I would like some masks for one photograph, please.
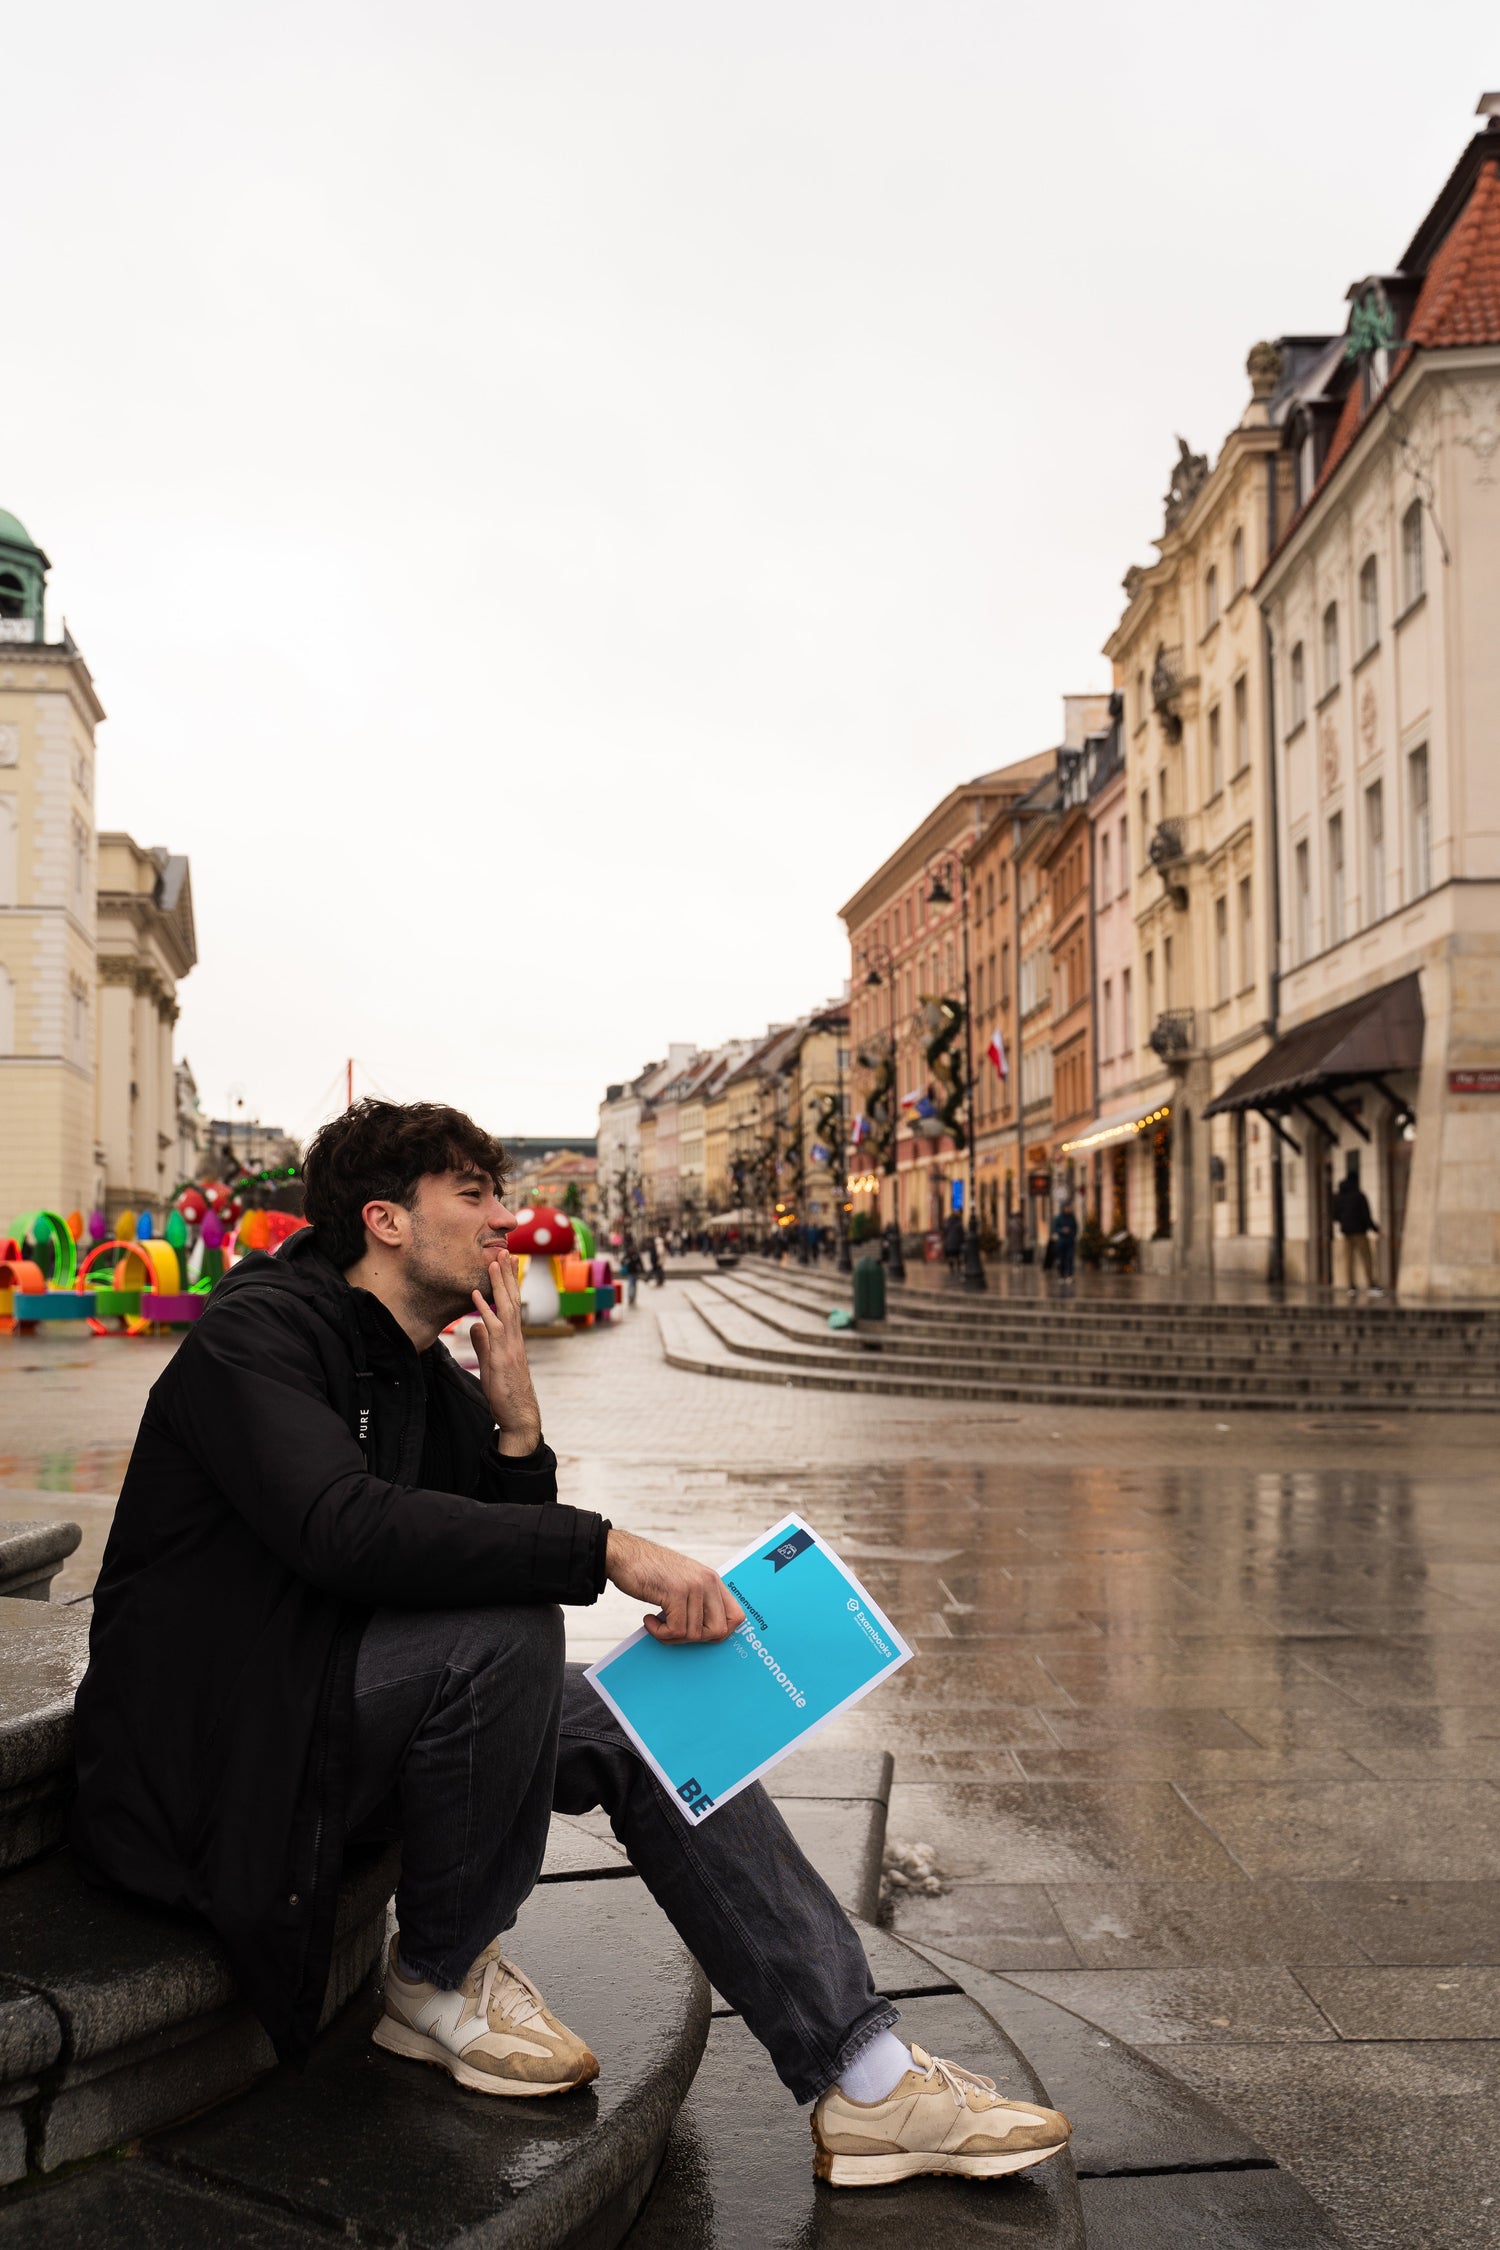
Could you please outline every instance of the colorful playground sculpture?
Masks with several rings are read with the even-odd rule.
[[[198,1319],[214,1283],[231,1264],[251,1250],[273,1252],[307,1221],[284,1211],[260,1208],[243,1200],[262,1181],[241,1179],[232,1185],[216,1181],[182,1186],[160,1224],[149,1211],[120,1213],[112,1229],[103,1213],[33,1211],[17,1218],[0,1241],[0,1333],[33,1334],[42,1323],[81,1322],[92,1334],[138,1335],[186,1327]],[[520,1276],[525,1329],[564,1334],[608,1320],[622,1296],[608,1259],[596,1254],[594,1236],[582,1220],[548,1208],[526,1208],[508,1239]]]
[[[262,1184],[257,1180],[228,1184],[217,1181],[181,1187],[160,1226],[149,1211],[120,1213],[112,1232],[103,1212],[60,1214],[38,1210],[17,1218],[0,1242],[0,1332],[32,1333],[41,1323],[82,1322],[93,1334],[139,1334],[184,1327],[197,1320],[213,1284],[236,1258],[251,1249],[272,1250],[306,1222],[285,1212],[244,1207],[244,1191]]]
[[[621,1286],[614,1282],[610,1260],[596,1254],[593,1233],[581,1219],[542,1206],[521,1208],[507,1244],[517,1262],[524,1330],[554,1333],[565,1326],[576,1329],[607,1321],[622,1297]]]

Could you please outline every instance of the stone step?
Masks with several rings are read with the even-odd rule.
[[[991,2015],[1046,2087],[1049,2104],[1062,2108],[1075,2125],[1071,2149],[1090,2246],[1106,2250],[1205,2250],[1208,2245],[1263,2245],[1265,2250],[1346,2250],[1345,2239],[1299,2182],[1222,2111],[1127,2045],[1063,2007],[1000,1975],[978,1969],[924,1942],[911,1947]]]
[[[814,2182],[807,2112],[795,2107],[740,2019],[727,2014],[715,2018],[702,2065],[669,2137],[661,2172],[626,2242],[628,2250],[826,2250],[858,2244],[861,2250],[970,2249],[1084,2250],[1085,2232],[1077,2182],[1066,2153],[1014,2179],[987,2184],[929,2177],[877,2190],[836,2189]],[[903,2035],[988,2074],[1024,2100],[1047,2099],[1027,2060],[984,2008],[902,1942],[868,1927],[863,1931],[878,1986],[901,2005]]]
[[[1209,1332],[1171,1337],[1075,1327],[1065,1316],[1053,1329],[1024,1324],[1000,1337],[957,1322],[942,1331],[906,1321],[898,1315],[857,1329],[830,1330],[824,1312],[748,1283],[707,1278],[698,1283],[689,1300],[699,1304],[704,1294],[741,1307],[781,1336],[818,1348],[855,1354],[894,1351],[907,1358],[952,1360],[955,1353],[975,1365],[1049,1363],[1064,1351],[1072,1368],[1104,1364],[1112,1369],[1151,1368],[1170,1356],[1173,1363],[1254,1372],[1284,1365],[1338,1375],[1353,1370],[1365,1377],[1460,1379],[1483,1384],[1500,1395],[1500,1368],[1491,1349],[1442,1352],[1428,1345],[1405,1345],[1388,1337],[1377,1347],[1344,1337],[1302,1341],[1287,1335],[1247,1338]]]
[[[1408,1405],[1431,1411],[1485,1411],[1488,1400],[1445,1397],[1425,1387],[1411,1400],[1395,1395],[1388,1384],[1367,1392],[1330,1386],[1298,1392],[1218,1384],[1198,1390],[1167,1386],[1153,1389],[1107,1382],[1084,1384],[1062,1378],[1048,1382],[1020,1379],[942,1377],[915,1371],[883,1357],[876,1363],[849,1361],[830,1365],[828,1355],[790,1345],[761,1344],[752,1336],[724,1341],[724,1335],[742,1315],[730,1313],[718,1321],[698,1307],[689,1312],[662,1307],[656,1315],[666,1362],[688,1371],[736,1380],[869,1395],[894,1395],[973,1403],[1246,1409],[1299,1413],[1330,1408],[1399,1409]]]
[[[960,1288],[938,1291],[887,1284],[889,1317],[930,1325],[959,1325],[970,1328],[987,1322],[999,1328],[1042,1322],[1072,1327],[1096,1323],[1114,1330],[1135,1325],[1153,1332],[1171,1326],[1194,1332],[1214,1326],[1238,1333],[1302,1331],[1368,1335],[1389,1342],[1393,1334],[1438,1340],[1448,1336],[1485,1349],[1500,1343],[1500,1310],[1415,1306],[1390,1298],[1316,1305],[1127,1299],[1112,1304],[1093,1296],[967,1294]],[[824,1308],[852,1302],[848,1279],[822,1281],[745,1268],[730,1276],[700,1276],[695,1279],[721,1279],[776,1292],[790,1300]]]

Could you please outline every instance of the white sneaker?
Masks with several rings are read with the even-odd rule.
[[[382,1990],[385,2011],[372,2036],[377,2045],[404,2058],[439,2064],[462,2086],[490,2095],[541,2096],[584,2085],[598,2076],[599,2064],[592,2051],[551,2013],[537,1987],[499,1952],[498,1939],[476,1960],[460,1988],[452,1991],[399,1974],[396,1938],[392,1938]]]

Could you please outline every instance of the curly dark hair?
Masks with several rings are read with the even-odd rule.
[[[318,1250],[343,1271],[355,1264],[367,1248],[361,1211],[370,1201],[385,1200],[410,1208],[420,1179],[450,1171],[483,1173],[501,1190],[508,1166],[501,1143],[458,1109],[432,1102],[400,1104],[365,1097],[321,1128],[309,1145],[302,1165],[306,1216],[316,1231]]]

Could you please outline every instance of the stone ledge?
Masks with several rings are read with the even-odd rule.
[[[0,1882],[0,1990],[13,1996],[0,2010],[0,2179],[13,2184],[25,2171],[50,2172],[239,2092],[275,2064],[265,2033],[237,1993],[223,1952],[203,1924],[85,1884],[67,1852],[61,1850]],[[392,1850],[367,1847],[351,1851],[339,1906],[325,2024],[365,1977],[380,1954],[397,1862]],[[46,2018],[54,2035],[44,2063],[30,2054]]]
[[[41,1602],[48,1601],[52,1580],[82,1540],[81,1526],[70,1521],[30,1520],[0,1523],[0,1598],[20,1598]]]
[[[54,1607],[41,1600],[0,1597],[0,1871],[19,1867],[61,1841],[73,1792],[72,1769],[73,1697],[87,1663],[89,1618],[78,1606]]]

